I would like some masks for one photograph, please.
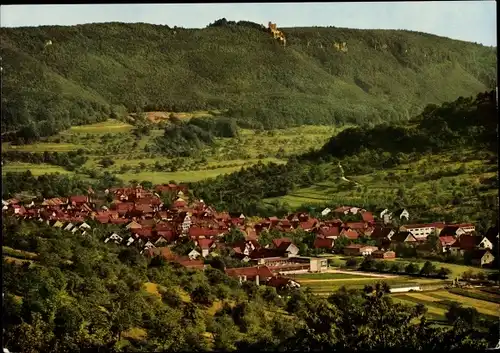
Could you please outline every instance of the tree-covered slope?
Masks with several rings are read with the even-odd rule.
[[[231,117],[257,121],[268,127],[308,123],[376,122],[400,120],[414,115],[427,104],[443,102],[478,93],[494,86],[496,74],[496,56],[493,48],[416,32],[385,30],[358,30],[338,28],[283,28],[288,43],[284,48],[262,27],[248,23],[230,25],[221,22],[203,29],[186,29],[144,24],[130,24],[116,23],[0,29],[3,74],[2,117],[2,132],[17,130],[29,124],[28,133],[45,135],[67,125],[102,119],[107,114],[143,110],[188,111],[198,109],[227,108]],[[336,49],[335,44],[346,42],[346,52]]]

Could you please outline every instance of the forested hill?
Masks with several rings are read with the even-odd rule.
[[[21,131],[27,135],[44,136],[69,126],[103,119],[109,115],[144,110],[187,111],[209,109],[228,109],[230,117],[254,121],[269,128],[295,124],[389,122],[408,118],[419,112],[427,104],[453,100],[460,96],[470,96],[495,86],[496,68],[496,54],[493,48],[416,32],[388,30],[359,30],[339,28],[281,28],[287,40],[285,47],[261,26],[250,22],[230,23],[220,20],[204,29],[186,29],[155,25],[115,23],[0,29],[2,80],[2,132]]]

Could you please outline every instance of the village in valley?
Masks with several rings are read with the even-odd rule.
[[[106,232],[106,226],[116,226],[102,237],[104,243],[114,243],[124,247],[136,247],[143,256],[162,259],[188,268],[202,270],[208,266],[204,260],[208,257],[214,258],[223,252],[241,263],[239,267],[223,268],[227,275],[237,278],[240,282],[249,281],[281,288],[301,287],[299,282],[294,279],[294,275],[308,273],[343,272],[329,265],[329,255],[339,254],[345,257],[396,260],[396,246],[406,246],[424,252],[436,246],[440,253],[469,257],[472,265],[479,268],[491,266],[494,260],[493,246],[498,240],[498,227],[492,227],[484,234],[476,234],[474,224],[448,224],[441,222],[426,224],[408,224],[412,217],[406,209],[392,211],[386,209],[376,213],[354,206],[340,206],[334,209],[324,208],[316,219],[305,212],[293,213],[283,218],[271,217],[261,219],[225,212],[218,212],[212,207],[192,197],[186,185],[164,184],[148,190],[140,186],[124,188],[110,188],[99,194],[89,188],[86,195],[76,195],[65,198],[45,199],[41,202],[22,203],[17,199],[3,200],[3,214],[43,223],[75,236],[95,236],[96,227],[101,227],[100,233]],[[312,237],[312,248],[303,253],[288,235],[300,229]],[[264,245],[259,241],[262,235],[271,232],[282,234]],[[180,243],[193,244],[186,253],[180,254],[173,250]],[[227,234],[235,231],[242,236],[238,239],[228,240]],[[430,240],[432,236],[438,239],[437,244],[432,245]],[[336,247],[336,242],[344,242],[343,248]],[[440,278],[447,278],[449,273],[445,271]]]

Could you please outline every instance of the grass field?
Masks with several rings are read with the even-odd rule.
[[[239,137],[230,139],[226,138],[217,139],[215,144],[202,150],[197,158],[185,157],[171,159],[148,151],[154,143],[154,139],[163,134],[163,130],[154,126],[148,136],[142,136],[138,139],[131,133],[134,126],[117,120],[110,119],[106,121],[90,125],[74,126],[37,144],[17,146],[2,144],[4,150],[14,150],[26,152],[66,152],[82,148],[87,151],[88,160],[82,167],[82,171],[77,169],[74,173],[89,173],[89,171],[109,171],[125,181],[135,180],[163,183],[173,180],[180,182],[196,181],[236,171],[244,167],[248,167],[260,161],[264,163],[285,163],[288,156],[302,153],[312,148],[320,148],[332,135],[344,129],[330,126],[306,126],[262,132],[241,128]],[[58,166],[40,164],[16,163],[5,164],[3,172],[31,170],[34,175],[59,172],[64,173],[71,173]],[[173,114],[182,119],[204,116],[210,112],[199,111]],[[158,163],[163,165],[175,163],[176,171],[158,170],[154,166]],[[104,169],[98,162],[105,157],[111,158],[116,164]],[[168,112],[150,112],[151,120],[158,121],[157,117],[168,117]],[[125,165],[129,170],[123,169]]]
[[[110,119],[106,121],[88,125],[76,126],[71,127],[68,131],[62,133],[64,134],[79,133],[79,134],[83,133],[98,134],[111,133],[128,132],[133,129],[132,125],[113,119]]]
[[[366,276],[356,274],[338,273],[308,273],[304,274],[300,274],[292,275],[290,276],[298,280],[323,280],[344,279],[355,279],[366,278]]]
[[[65,152],[72,151],[80,149],[84,149],[87,147],[80,145],[69,143],[53,143],[47,142],[49,143],[37,143],[29,145],[12,145],[9,143],[2,143],[2,151],[9,151],[32,152]]]
[[[52,165],[46,164],[35,164],[19,162],[9,162],[2,166],[2,174],[6,174],[8,172],[23,172],[29,170],[35,176],[46,174],[58,173],[63,174],[74,174],[70,172],[59,166]]]
[[[486,315],[492,318],[500,316],[500,304],[494,303],[490,301],[474,299],[464,296],[451,293],[446,290],[440,290],[422,293],[414,292],[392,294],[391,296],[396,302],[400,302],[406,304],[415,305],[419,303],[424,304],[428,309],[429,313],[439,316],[439,319],[444,320],[444,316],[450,301],[458,303],[465,307],[471,307],[477,309],[480,314]]]
[[[36,259],[39,255],[36,253],[30,252],[22,250],[14,249],[10,247],[6,246],[2,246],[2,254],[10,255],[11,256],[16,258],[32,260]]]

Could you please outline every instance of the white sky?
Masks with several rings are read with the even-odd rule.
[[[266,24],[271,21],[282,27],[328,26],[371,29],[404,29],[430,33],[442,36],[493,46],[497,46],[496,29],[496,1],[427,1],[426,2],[354,3],[265,3],[211,4],[138,4],[76,5],[8,5],[0,7],[0,26],[7,27],[50,25],[71,25],[98,22],[141,22],[189,28],[202,28],[220,18],[234,21],[245,20]]]

